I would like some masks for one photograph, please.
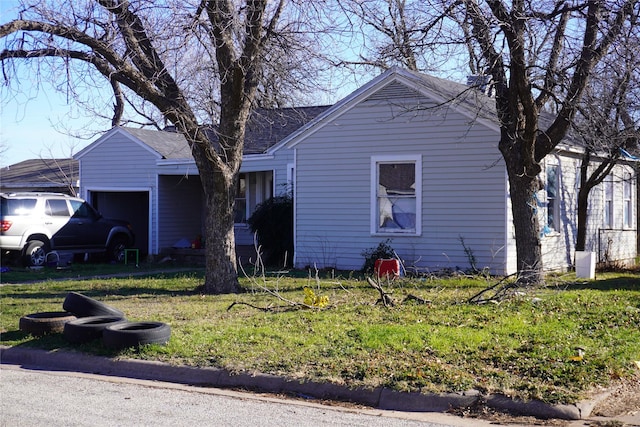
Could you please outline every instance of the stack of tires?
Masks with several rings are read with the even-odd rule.
[[[166,344],[170,337],[170,327],[167,323],[149,321],[145,322],[131,322],[126,319],[124,313],[106,304],[76,292],[69,292],[63,303],[63,312],[46,312],[29,314],[21,318],[19,324],[20,330],[39,336],[49,333],[63,333],[65,339],[71,343],[78,344],[87,342],[101,338],[104,345],[112,349],[120,349],[132,347],[137,347],[148,344]]]

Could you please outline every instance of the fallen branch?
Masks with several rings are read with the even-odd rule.
[[[227,312],[236,305],[245,305],[258,310],[266,312],[277,312],[290,311],[295,310],[300,308],[300,305],[293,306],[289,305],[274,306],[270,305],[266,307],[262,307],[254,305],[250,303],[239,301],[235,301],[227,308]]]
[[[409,294],[404,298],[403,303],[410,300],[413,301],[415,301],[420,304],[431,304],[432,301],[431,300],[427,300],[423,298],[416,296],[412,294]]]
[[[513,294],[512,290],[523,287],[517,280],[514,282],[507,282],[507,280],[518,273],[516,273],[503,277],[502,279],[493,285],[484,289],[467,300],[467,303],[476,304],[482,304],[490,302],[499,302]],[[492,291],[494,291],[492,295],[482,298],[480,297]]]
[[[367,277],[367,282],[375,289],[380,293],[380,297],[376,303],[377,304],[382,302],[385,307],[393,307],[395,304],[389,293],[388,293],[381,287],[379,283],[377,283],[369,277]]]

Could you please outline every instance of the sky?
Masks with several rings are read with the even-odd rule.
[[[45,85],[37,89],[32,77],[25,72],[19,73],[21,93],[8,92],[3,80],[0,92],[2,102],[0,106],[0,141],[2,145],[0,156],[0,166],[5,167],[27,159],[61,157],[68,157],[90,144],[91,140],[87,140],[70,137],[63,132],[61,125],[69,129],[83,129],[90,123],[96,125],[90,117],[81,117],[66,101],[64,95],[56,93],[53,89]],[[10,11],[17,3],[12,0],[0,0],[0,22],[5,23],[16,17]],[[105,130],[109,129],[110,123],[105,120]]]
[[[13,86],[10,92],[0,74],[0,167],[6,167],[28,159],[47,158],[61,158],[70,157],[90,144],[99,137],[99,132],[108,130],[111,126],[110,120],[91,117],[78,110],[72,100],[68,103],[63,93],[59,93],[42,81],[38,82],[35,76],[24,67],[18,73],[19,86]],[[17,4],[17,0],[0,0],[0,23],[5,23],[17,17],[13,9]],[[74,138],[70,133],[83,133],[84,139]],[[89,127],[94,133],[82,131]],[[323,104],[328,103],[324,99]]]
[[[64,94],[58,92],[44,81],[39,80],[35,73],[29,72],[28,67],[21,67],[17,75],[17,85],[13,81],[10,90],[0,76],[0,167],[6,167],[28,159],[47,158],[67,158],[77,153],[97,139],[101,133],[112,128],[110,119],[93,117],[81,110],[73,103],[73,99],[67,100]],[[337,101],[374,76],[372,75],[351,76],[342,81],[338,75],[339,86],[333,89],[333,93],[318,94],[318,105],[324,105]],[[18,5],[18,0],[0,0],[0,23],[5,23],[18,17],[13,9]],[[95,101],[112,103],[110,91],[105,97]],[[71,136],[73,134],[82,134],[82,139]]]

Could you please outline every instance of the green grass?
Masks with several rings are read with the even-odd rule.
[[[498,392],[525,399],[537,398],[552,403],[573,403],[597,385],[606,385],[617,379],[639,374],[634,362],[640,359],[640,276],[636,274],[606,274],[596,281],[567,281],[573,277],[551,278],[549,285],[500,304],[470,305],[464,301],[492,283],[494,279],[462,278],[419,280],[404,279],[395,283],[392,296],[399,303],[408,292],[432,302],[426,305],[409,302],[390,308],[375,304],[379,294],[360,279],[320,279],[274,277],[255,280],[241,279],[245,294],[214,296],[198,293],[203,281],[201,270],[194,273],[93,280],[48,281],[26,285],[6,285],[0,288],[0,345],[20,345],[51,349],[75,349],[101,355],[158,360],[174,364],[221,367],[238,372],[263,372],[305,380],[324,381],[354,387],[387,387],[402,391],[443,392],[462,391],[474,388],[486,392]],[[59,334],[36,338],[18,330],[18,319],[28,313],[60,310],[67,291],[80,292],[105,302],[125,312],[130,320],[155,320],[170,323],[173,335],[167,346],[155,346],[115,353],[102,347],[100,341],[72,347]],[[284,299],[301,303],[304,299],[304,287],[311,287],[316,294],[329,296],[330,307],[320,310],[293,307],[263,290],[263,285],[278,292]],[[571,362],[576,345],[586,348],[583,362]],[[248,306],[271,307],[270,312]]]
[[[193,266],[170,263],[161,264],[157,263],[154,264],[142,262],[136,267],[135,262],[126,264],[120,263],[75,263],[69,268],[60,268],[60,269],[44,267],[38,268],[27,268],[20,265],[12,264],[7,266],[9,270],[0,274],[0,283],[4,284],[19,283],[28,283],[51,280],[63,280],[73,278],[88,277],[110,275],[125,275],[129,274],[136,275],[147,273],[154,273],[160,271],[185,270],[183,269],[203,270],[204,267]]]

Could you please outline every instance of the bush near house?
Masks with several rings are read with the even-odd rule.
[[[260,245],[262,261],[269,266],[292,266],[294,249],[293,234],[293,198],[289,193],[271,198],[258,205],[248,221],[251,230],[257,235],[258,243]]]

